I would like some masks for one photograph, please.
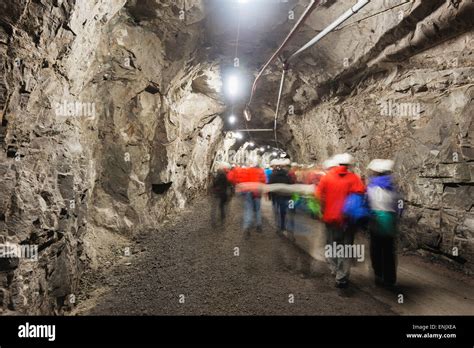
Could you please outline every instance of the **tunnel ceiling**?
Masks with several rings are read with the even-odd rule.
[[[286,125],[288,117],[298,118],[308,109],[317,105],[330,95],[348,96],[351,92],[351,85],[356,83],[363,77],[385,69],[387,63],[394,64],[401,62],[411,55],[446,39],[464,32],[472,23],[467,14],[467,3],[462,4],[462,11],[446,11],[444,0],[424,1],[413,1],[396,0],[392,1],[373,1],[323,39],[292,62],[282,96],[282,108],[279,115],[278,130],[281,142],[288,145],[292,136]],[[249,1],[243,4],[233,1],[206,0],[207,14],[205,20],[206,32],[205,36],[209,46],[210,57],[217,59],[223,67],[231,67],[236,55],[240,61],[240,68],[246,73],[247,83],[245,96],[232,104],[239,118],[238,128],[245,128],[242,112],[249,95],[250,86],[256,73],[279,46],[303,12],[309,2],[292,0],[285,1],[265,0]],[[282,67],[281,60],[276,60],[268,69],[260,81],[252,104],[253,120],[247,123],[247,128],[272,128]],[[289,42],[281,56],[284,60],[357,2],[332,0],[321,2]],[[257,138],[264,142],[272,141],[274,133],[260,133]],[[449,30],[446,24],[456,19],[456,27]],[[295,115],[289,115],[288,109],[291,105]],[[456,9],[460,5],[453,2],[451,9]],[[440,22],[440,27],[432,22]],[[415,35],[413,40],[406,38]]]
[[[418,23],[431,16],[444,4],[444,0],[426,1],[413,1],[395,0],[391,1],[373,1],[337,29],[293,61],[283,89],[282,106],[278,118],[278,140],[281,147],[291,147],[292,134],[287,125],[288,118],[297,119],[309,109],[324,101],[326,96],[339,94],[342,98],[350,94],[351,84],[357,83],[360,78],[384,68],[383,60],[393,64],[404,59],[418,49],[423,50],[441,39],[436,35],[436,27],[419,26],[417,35],[425,37],[423,42],[417,37],[419,48],[399,41],[407,35],[414,32]],[[271,64],[258,84],[251,107],[253,118],[249,123],[244,120],[243,109],[249,97],[252,82],[258,71],[279,46],[306,8],[308,2],[293,0],[284,1],[266,0],[255,0],[244,3],[232,0],[186,1],[186,26],[203,29],[202,43],[193,54],[193,64],[200,62],[215,62],[220,65],[221,77],[225,83],[226,72],[232,70],[235,58],[239,58],[239,69],[244,77],[243,94],[235,100],[229,100],[224,93],[213,95],[225,102],[226,110],[222,114],[225,130],[252,128],[272,128],[282,68],[281,59],[277,59]],[[284,60],[307,42],[356,2],[331,0],[321,2],[288,43],[281,56]],[[171,8],[170,16],[179,16],[181,7],[177,4],[167,6],[156,0],[136,1],[127,1],[124,7],[136,24],[159,35],[173,31],[172,25],[163,30],[163,15]],[[170,47],[169,54],[171,59],[181,59],[181,47],[173,45],[174,41],[185,43],[190,36],[175,27],[177,35],[164,42]],[[273,132],[245,133],[246,137],[258,143],[275,145]],[[464,10],[462,14],[452,13],[460,19],[458,25],[449,35],[453,37],[470,25]],[[225,120],[231,113],[237,116],[237,123],[231,126]],[[444,14],[446,22],[450,19],[449,14]]]

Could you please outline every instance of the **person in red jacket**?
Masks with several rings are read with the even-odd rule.
[[[326,226],[326,232],[327,240],[326,251],[330,251],[326,255],[332,273],[336,275],[336,286],[339,288],[344,288],[348,286],[348,281],[350,272],[351,260],[349,257],[336,257],[336,246],[341,245],[353,245],[354,239],[355,229],[347,224],[343,215],[343,209],[346,198],[351,193],[365,193],[365,186],[360,177],[347,169],[352,162],[352,156],[348,154],[342,154],[334,156],[330,163],[327,174],[322,177],[316,189],[316,195],[320,201],[323,214],[322,219]]]
[[[242,192],[244,200],[244,208],[243,229],[245,238],[250,238],[250,228],[252,224],[254,215],[255,215],[256,227],[257,232],[262,232],[262,219],[260,207],[261,199],[261,193],[256,190],[250,190]],[[245,168],[240,168],[231,178],[235,184],[246,183],[259,183],[266,184],[266,177],[263,169],[258,167],[254,162],[251,167]]]

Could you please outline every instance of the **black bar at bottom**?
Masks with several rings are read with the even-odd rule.
[[[399,316],[395,317],[355,316],[348,317],[336,316],[324,317],[320,316],[282,317],[278,316],[232,317],[114,317],[110,316],[68,317],[31,317],[14,316],[0,318],[0,346],[5,348],[9,344],[29,345],[34,343],[49,344],[127,344],[135,346],[141,344],[211,344],[240,343],[271,344],[310,344],[314,345],[322,343],[337,344],[410,344],[414,345],[433,344],[465,345],[471,347],[474,342],[473,316]],[[19,337],[20,330],[27,335],[43,332],[47,336],[45,327],[31,329],[33,325],[55,325],[55,336],[53,341],[51,336],[42,338]]]

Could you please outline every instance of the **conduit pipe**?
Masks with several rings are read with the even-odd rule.
[[[351,17],[368,4],[371,0],[359,0],[358,3],[353,6],[328,26],[302,47],[290,56],[285,62],[288,63],[307,49],[315,44],[341,24]]]
[[[232,130],[232,132],[271,132],[274,130],[271,128],[262,128],[260,129],[240,129]]]
[[[288,69],[288,65],[284,64],[282,75],[280,83],[279,91],[277,100],[277,104],[274,117],[274,139],[276,144],[278,143],[277,138],[277,119],[280,105],[282,92],[286,75]]]
[[[351,17],[370,2],[370,0],[359,0],[358,2],[338,18],[306,44],[290,56],[284,63],[284,70],[289,68],[288,67],[289,62],[299,55],[304,51],[315,44],[345,21]],[[251,113],[249,107],[256,89],[257,83],[262,74],[271,63],[279,54],[287,44],[289,40],[294,34],[296,31],[311,13],[312,11],[320,1],[312,0],[303,14],[277,50],[262,68],[257,75],[252,86],[252,88],[249,100],[244,110],[244,115],[247,121],[251,121]],[[280,100],[280,94],[278,98]]]
[[[301,54],[301,53],[315,44],[345,21],[351,17],[370,2],[370,0],[359,0],[358,2],[324,29],[312,39],[294,53],[284,62],[282,75],[277,102],[274,118],[274,139],[277,144],[277,119],[281,100],[281,96],[286,73],[289,67],[289,62],[296,57]]]
[[[296,31],[311,13],[314,9],[319,3],[319,0],[311,0],[310,4],[309,4],[304,12],[278,49],[275,52],[260,70],[255,79],[253,83],[249,101],[244,111],[245,118],[250,122],[251,116],[249,106],[252,100],[256,87],[258,81],[266,69],[281,52],[296,32]]]

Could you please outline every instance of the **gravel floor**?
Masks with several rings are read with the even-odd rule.
[[[249,240],[244,239],[240,229],[242,211],[240,199],[234,198],[230,204],[228,218],[225,224],[212,227],[210,221],[210,203],[204,199],[195,203],[188,212],[161,230],[140,236],[138,247],[146,246],[146,251],[131,256],[126,262],[115,265],[99,285],[108,288],[97,300],[94,307],[82,314],[99,315],[361,315],[368,314],[373,315],[394,314],[386,305],[354,287],[343,292],[334,287],[334,280],[324,263],[314,260],[276,233],[272,222],[265,215],[263,234],[253,232]],[[239,256],[234,256],[238,247]]]

